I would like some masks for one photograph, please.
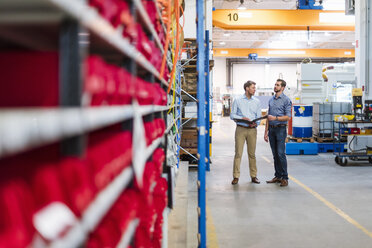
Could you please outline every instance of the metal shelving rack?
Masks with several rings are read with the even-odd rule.
[[[209,60],[209,42],[205,42],[205,55],[206,59],[204,69],[205,67],[205,97],[206,111],[208,111],[207,115],[206,124],[207,138],[207,145],[206,149],[208,161],[210,160],[212,135],[211,131],[212,127],[212,123],[210,113],[210,103],[212,98],[210,92],[210,86],[209,81],[210,69],[214,66],[213,60]],[[182,60],[183,63],[181,67],[183,71],[186,84],[187,84],[186,75],[184,74],[197,74],[197,65],[191,64],[189,63],[195,63],[197,60],[197,54],[192,59]],[[198,161],[197,154],[197,148],[186,146],[182,147],[182,142],[181,145],[182,155],[185,155],[184,160],[189,160],[189,163],[193,164],[193,163]],[[185,103],[186,102],[198,102],[197,95],[197,90],[193,91],[186,87],[181,90],[181,95]],[[182,127],[189,130],[197,129],[196,123],[198,118],[197,112],[196,115],[182,118]],[[209,30],[205,30],[205,36],[209,38]],[[207,162],[207,170],[210,171],[210,162]],[[187,138],[191,141],[193,139]]]
[[[81,154],[83,148],[82,136],[89,132],[118,123],[133,121],[137,118],[154,118],[154,114],[167,119],[167,111],[176,107],[177,116],[167,128],[163,136],[153,141],[151,145],[140,152],[145,154],[145,158],[139,166],[143,166],[147,159],[151,157],[154,150],[161,146],[167,150],[166,137],[175,125],[179,130],[181,123],[181,115],[180,84],[176,88],[176,106],[141,106],[135,105],[91,107],[83,107],[81,102],[82,90],[81,70],[80,65],[83,57],[87,52],[89,44],[94,51],[111,60],[120,61],[125,61],[124,65],[129,63],[132,75],[136,75],[136,71],[141,70],[145,72],[147,78],[154,83],[155,79],[165,88],[168,84],[154,67],[127,39],[122,36],[122,29],[116,29],[83,0],[5,0],[0,2],[0,25],[7,28],[11,25],[19,27],[10,37],[4,28],[0,32],[0,41],[6,36],[10,43],[32,50],[55,49],[59,50],[61,58],[60,73],[62,77],[60,81],[61,97],[60,102],[61,106],[54,108],[22,108],[0,109],[0,158],[19,153],[58,141],[65,142],[65,146],[70,148],[61,152],[65,155]],[[131,167],[125,169],[108,185],[99,193],[84,212],[78,222],[60,238],[52,242],[48,247],[80,247],[86,239],[88,234],[94,229],[116,200],[127,187],[136,175],[136,167],[139,162],[133,161]],[[134,0],[130,3],[136,11],[145,27],[151,35],[163,55],[164,51],[158,36],[140,0]],[[138,220],[132,220],[117,247],[126,247],[130,244],[138,224]],[[35,238],[33,245],[41,247],[47,247],[41,239]],[[168,182],[174,181],[172,173],[165,169]],[[83,42],[78,36],[83,33],[92,38]],[[175,141],[179,148],[180,137],[177,133]],[[179,166],[179,158],[176,165],[165,164],[165,167]],[[33,30],[28,37],[26,30]],[[49,32],[43,33],[44,28]]]
[[[29,148],[33,148],[67,138],[88,132],[123,121],[132,119],[134,115],[134,110],[132,106],[114,106],[110,107],[104,106],[103,107],[87,108],[83,108],[75,107],[71,108],[53,109],[30,108],[20,109],[0,109],[0,137],[3,137],[0,141],[0,157],[15,154],[23,151]],[[170,109],[166,106],[143,106],[138,108],[139,113],[143,116],[156,112],[161,112]]]

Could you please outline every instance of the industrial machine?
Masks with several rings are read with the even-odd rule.
[[[347,153],[339,153],[335,161],[342,165],[346,165],[348,157],[351,160],[367,160],[372,164],[372,138],[371,140],[372,132],[372,100],[365,100],[363,105],[363,92],[362,88],[354,88],[352,91],[353,103],[352,107],[355,118],[354,120],[345,122],[339,124],[339,128],[341,126],[344,128],[340,128],[340,135],[342,134],[347,136]],[[364,105],[364,111],[362,110]],[[338,156],[339,160],[336,160]]]
[[[363,92],[361,88],[354,88],[353,90],[352,88],[353,106],[353,111],[355,116],[355,120],[362,120],[364,116],[362,111],[363,109],[362,96],[363,98]]]
[[[314,102],[324,102],[326,97],[325,93],[326,93],[325,87],[322,75],[322,70],[323,64],[310,63],[304,64],[306,63],[298,64],[298,80],[297,89],[301,92],[300,97],[300,104],[311,104]]]
[[[222,96],[223,104],[223,114],[221,115],[226,116],[230,116],[231,110],[231,96],[228,94],[226,94]]]
[[[367,120],[372,121],[372,100],[365,100],[364,109],[364,119]]]
[[[356,86],[355,75],[355,63],[342,63],[338,64],[323,64],[323,71],[322,76],[324,80],[325,85],[326,97],[325,102],[352,102],[351,95],[352,88]]]

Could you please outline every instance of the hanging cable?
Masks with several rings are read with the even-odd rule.
[[[176,26],[177,24],[176,31],[176,46],[174,58],[173,63],[173,67],[171,73],[170,79],[171,79],[169,86],[168,84],[168,89],[167,93],[169,94],[170,91],[174,82],[174,78],[176,66],[178,58],[179,48],[179,2],[178,0],[174,0],[176,1],[175,6],[176,6],[175,10],[176,16]]]
[[[171,5],[171,0],[168,0],[168,4],[167,8],[168,13],[167,13],[168,15],[166,39],[164,50],[164,52],[161,65],[160,72],[160,77],[163,78],[164,78],[163,76],[165,68],[167,58],[167,54],[169,46],[170,35],[171,21],[171,16],[172,12],[171,9],[172,3]]]
[[[174,109],[176,95],[175,94],[175,82],[173,85],[173,92],[172,107],[169,111],[168,113],[170,113],[171,109]],[[183,31],[184,26],[185,22],[185,19],[182,6],[180,6],[180,9],[182,13],[183,19],[183,24],[181,27],[180,25],[181,31],[180,33],[184,32]],[[174,60],[173,63],[177,63],[177,60]],[[176,25],[178,25],[178,22],[176,22]]]
[[[353,153],[357,152],[366,151],[367,149],[368,148],[363,148],[355,150],[351,149],[351,146],[350,146],[353,141],[354,140],[356,136],[353,136],[351,140],[348,145],[349,150]]]

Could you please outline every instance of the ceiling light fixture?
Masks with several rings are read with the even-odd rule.
[[[226,43],[222,41],[223,42],[219,42],[220,45],[226,45]]]
[[[223,36],[228,37],[231,35],[228,33],[224,33]]]
[[[319,13],[319,22],[322,23],[355,23],[355,16],[346,16],[345,13]]]
[[[269,41],[268,46],[271,49],[286,49],[297,48],[297,42],[293,40],[277,40],[273,41]]]
[[[297,55],[306,54],[306,51],[300,50],[269,50],[268,53],[270,55],[292,55],[296,54]]]
[[[345,1],[335,0],[326,0],[328,1],[323,1],[322,7],[323,5],[323,10],[345,10]]]
[[[321,0],[316,0],[314,4],[314,6],[322,6],[323,1]]]
[[[246,8],[244,5],[244,0],[240,0],[240,4],[237,9],[241,10],[245,10]]]

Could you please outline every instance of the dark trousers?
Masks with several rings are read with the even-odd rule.
[[[287,133],[286,126],[279,126],[277,127],[269,127],[269,139],[272,152],[274,160],[275,172],[275,177],[288,180],[287,163],[287,161],[285,151],[285,140],[287,136]]]

